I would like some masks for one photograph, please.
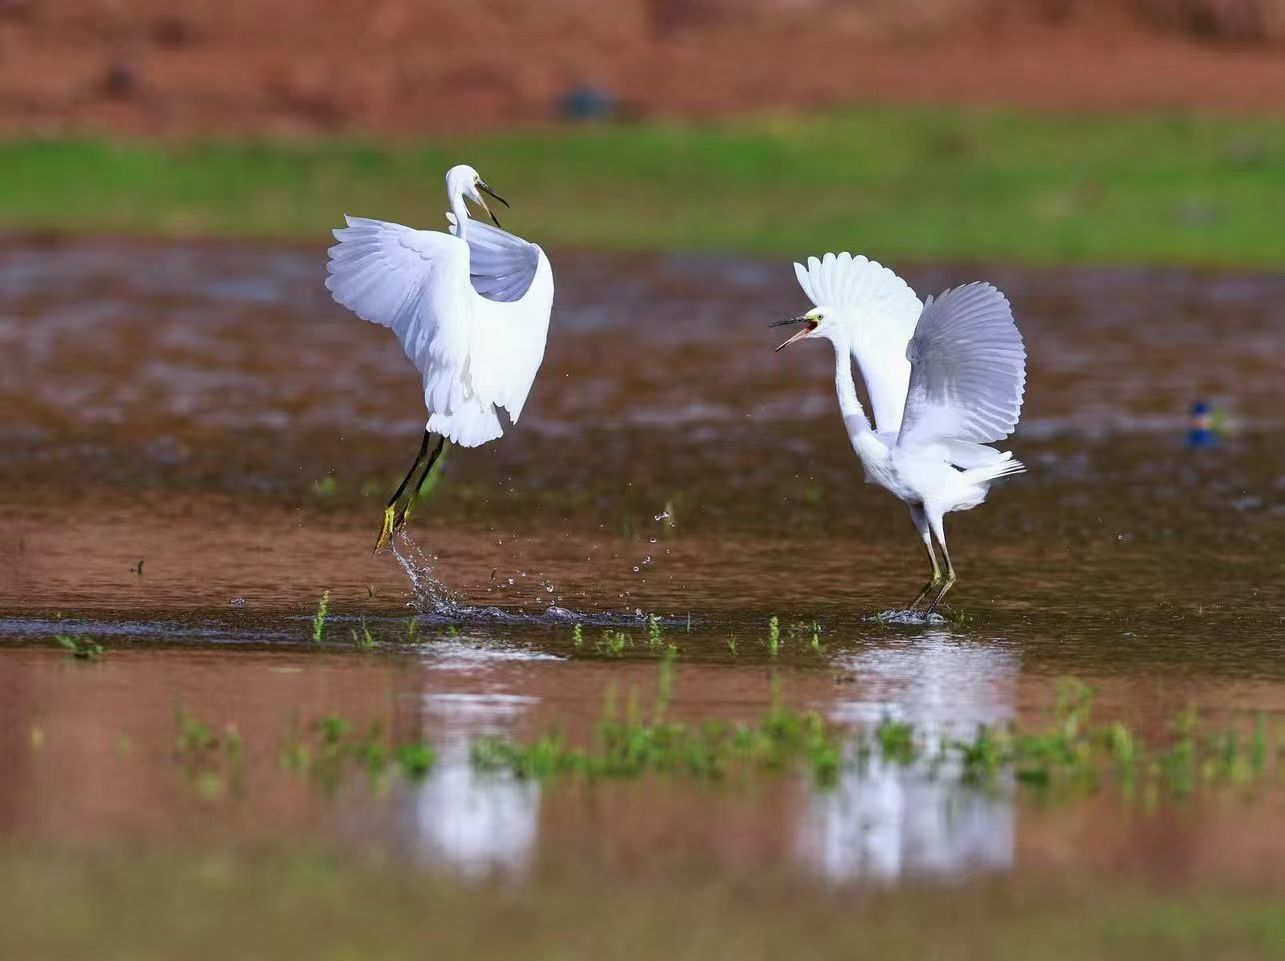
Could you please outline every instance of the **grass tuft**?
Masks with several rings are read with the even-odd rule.
[[[374,638],[369,630],[364,617],[362,617],[360,624],[361,631],[360,635],[355,628],[350,631],[355,647],[360,651],[370,651],[375,649],[376,643]]]
[[[360,727],[341,715],[328,715],[320,718],[304,736],[295,729],[280,747],[278,758],[280,769],[309,778],[327,794],[335,791],[348,771],[355,769],[364,772],[372,786],[381,789],[387,785],[388,775],[395,770],[408,780],[417,781],[427,776],[437,762],[436,751],[426,743],[411,741],[394,746],[390,744],[383,723],[377,720]]]
[[[1026,788],[1057,792],[1060,798],[1078,797],[1114,783],[1127,798],[1135,795],[1141,779],[1150,793],[1181,797],[1203,786],[1252,787],[1272,769],[1272,751],[1264,723],[1256,716],[1250,737],[1244,737],[1234,728],[1212,731],[1200,730],[1192,713],[1178,716],[1170,742],[1153,746],[1120,721],[1097,725],[1092,719],[1093,691],[1081,682],[1066,680],[1047,727],[1031,731],[980,724],[969,739],[940,736],[934,742],[911,722],[885,716],[870,732],[847,732],[814,713],[789,710],[777,702],[759,721],[750,724],[709,721],[690,725],[667,716],[672,690],[672,664],[663,661],[656,705],[651,717],[643,717],[630,701],[622,713],[612,695],[588,745],[577,745],[555,732],[525,743],[489,736],[473,744],[473,763],[482,770],[503,770],[522,780],[574,776],[592,779],[674,774],[717,780],[737,772],[807,770],[819,786],[833,785],[845,770],[861,775],[872,761],[931,777],[952,776],[959,787],[992,789],[1006,773]]]
[[[79,660],[94,661],[100,660],[104,653],[104,648],[99,644],[88,638],[66,635],[56,635],[55,640],[58,645],[65,650],[74,658]]]
[[[317,608],[312,621],[312,639],[314,643],[319,644],[323,641],[326,620],[328,615],[330,591],[326,590],[320,597]]]

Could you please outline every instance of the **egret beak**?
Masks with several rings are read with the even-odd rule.
[[[816,321],[806,316],[800,316],[774,322],[768,326],[775,327],[796,324],[805,324],[803,328],[774,349],[778,352],[793,343],[806,337],[814,331],[818,325]]]
[[[492,190],[488,185],[483,182],[479,181],[477,185],[479,190],[487,194],[501,203],[507,208],[510,207],[509,203],[502,197]],[[501,226],[499,220],[486,203],[483,198],[481,201],[483,208],[491,218],[497,227]]]

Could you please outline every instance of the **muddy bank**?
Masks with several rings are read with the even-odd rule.
[[[387,333],[335,307],[319,283],[321,250],[207,244],[158,246],[90,242],[8,248],[0,272],[1,409],[0,608],[13,611],[224,610],[237,598],[258,610],[309,609],[325,588],[348,610],[399,612],[411,597],[404,571],[392,557],[369,554],[384,501],[415,449],[423,420],[418,380]],[[421,557],[464,602],[494,606],[730,616],[733,612],[859,615],[907,600],[920,586],[922,559],[903,508],[865,483],[840,427],[825,349],[776,356],[769,322],[802,302],[788,266],[724,258],[558,256],[560,293],[546,363],[521,423],[496,445],[452,454],[432,505],[419,512],[413,530]],[[1278,276],[1134,270],[985,270],[911,266],[904,273],[923,291],[986,275],[1011,296],[1030,351],[1029,397],[1013,447],[1032,472],[997,489],[982,509],[950,517],[950,540],[962,574],[956,603],[1007,620],[1056,612],[1097,625],[1113,619],[1192,618],[1218,613],[1261,638],[1282,587],[1263,559],[1281,539],[1279,423],[1272,349],[1285,322]],[[1189,406],[1201,398],[1218,411],[1221,442],[1205,450],[1185,447]]]
[[[248,0],[219,4],[139,0],[126,4],[85,2],[55,5],[15,2],[1,10],[0,128],[12,134],[87,129],[131,135],[291,135],[343,131],[419,136],[553,120],[570,91],[583,90],[570,109],[628,117],[715,117],[749,110],[807,108],[846,102],[977,103],[1096,110],[1186,107],[1279,113],[1285,63],[1279,54],[1281,24],[1267,4],[1172,3],[1022,4],[969,1],[930,4],[754,3],[481,4],[389,2],[328,4],[323,15],[305,0],[261,4]]]

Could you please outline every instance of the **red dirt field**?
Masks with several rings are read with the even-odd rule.
[[[0,0],[0,131],[9,134],[82,130],[165,137],[352,132],[411,136],[544,123],[567,91],[583,84],[608,92],[624,116],[709,117],[738,112],[850,102],[979,103],[1091,111],[1173,108],[1280,114],[1285,108],[1285,10],[1278,0],[1222,2],[1240,18],[1223,23],[1196,8],[1219,7],[1219,0],[1038,0],[872,0],[863,4],[836,0],[621,0],[617,2],[484,0],[130,0]]]

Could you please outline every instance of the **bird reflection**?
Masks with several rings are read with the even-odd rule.
[[[949,878],[977,871],[1008,869],[1013,863],[1015,816],[1008,784],[995,793],[964,790],[949,775],[932,781],[924,773],[873,760],[861,770],[846,770],[833,790],[814,793],[800,825],[799,846],[803,860],[828,879],[888,881],[916,877]],[[877,648],[845,658],[842,665],[859,677],[861,697],[838,703],[834,709],[835,720],[873,724],[885,716],[911,722],[934,743],[943,734],[968,737],[978,724],[1002,722],[1011,716],[1019,661],[1010,651],[935,631],[907,640],[904,645]]]
[[[438,747],[438,763],[414,796],[414,812],[417,846],[426,860],[468,876],[485,876],[496,872],[520,876],[528,870],[537,838],[540,801],[540,785],[493,773],[475,771],[470,762],[470,745],[477,735],[501,733],[508,729],[533,700],[510,695],[433,695],[425,700],[429,712],[448,712],[456,723],[466,722]]]

